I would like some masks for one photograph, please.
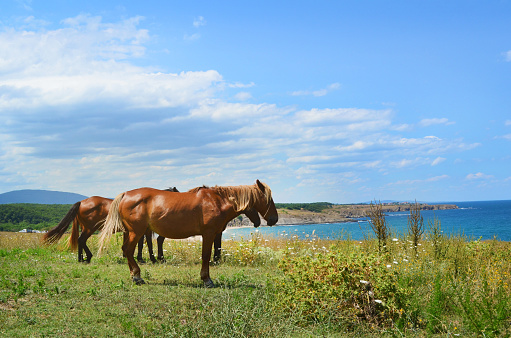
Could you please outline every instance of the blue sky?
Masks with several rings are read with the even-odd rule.
[[[295,1],[291,2],[193,1],[98,1],[4,0],[0,16],[0,193],[22,189],[48,189],[112,197],[120,192],[144,186],[185,190],[201,185],[229,185],[252,184],[258,178],[271,186],[276,202],[316,202],[352,203],[376,200],[453,201],[511,199],[511,1]]]

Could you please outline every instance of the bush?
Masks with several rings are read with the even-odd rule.
[[[316,256],[296,256],[289,253],[285,254],[279,265],[284,274],[283,279],[272,279],[269,286],[276,298],[275,306],[293,313],[299,312],[305,320],[322,322],[326,321],[343,322],[349,326],[362,321],[383,327],[388,326],[404,314],[407,306],[407,295],[411,292],[398,286],[397,277],[377,255],[363,252],[361,248],[355,247],[350,252],[342,251],[335,247],[331,247],[329,253],[321,253]]]

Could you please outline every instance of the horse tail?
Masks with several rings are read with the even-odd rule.
[[[111,205],[107,216],[104,222],[103,228],[100,235],[98,246],[99,246],[98,255],[100,254],[103,248],[104,244],[106,244],[112,235],[112,234],[116,232],[125,231],[119,211],[119,206],[122,199],[125,193],[120,193],[114,200]]]
[[[79,226],[78,219],[74,217],[73,222],[72,229],[70,239],[69,237],[68,245],[73,251],[77,249],[78,245],[79,230]]]
[[[75,218],[78,213],[81,202],[77,202],[72,206],[68,212],[60,222],[57,226],[52,229],[45,234],[42,239],[42,242],[46,244],[53,244],[57,242],[62,236],[65,232],[69,226],[69,225]]]

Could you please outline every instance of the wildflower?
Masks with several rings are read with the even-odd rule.
[[[392,241],[397,242],[399,240],[397,238],[393,238]]]
[[[385,266],[388,268],[392,267],[391,266],[390,264]]]
[[[394,264],[398,264],[398,262],[397,261],[393,261]]]
[[[368,284],[369,282],[364,280],[360,280],[360,283],[364,284]]]
[[[376,303],[381,304],[383,303],[382,300],[375,300]]]

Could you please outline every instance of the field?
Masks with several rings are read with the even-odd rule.
[[[386,336],[509,336],[511,332],[511,299],[509,288],[511,281],[511,243],[496,241],[469,241],[461,237],[447,237],[434,229],[426,234],[417,247],[413,247],[408,238],[389,238],[382,251],[378,253],[378,239],[369,239],[362,242],[348,240],[323,241],[316,238],[301,240],[294,238],[263,238],[255,234],[250,238],[235,242],[225,241],[222,262],[211,267],[211,275],[218,287],[211,289],[204,288],[199,278],[201,241],[165,241],[166,264],[141,264],[142,276],[148,284],[137,286],[130,281],[128,267],[120,252],[120,236],[113,237],[108,251],[100,257],[94,256],[91,264],[78,263],[76,254],[65,249],[65,238],[54,247],[44,247],[39,244],[39,234],[0,233],[0,336],[12,337],[43,336],[98,336],[241,337]],[[97,252],[95,235],[90,241],[92,252]]]

